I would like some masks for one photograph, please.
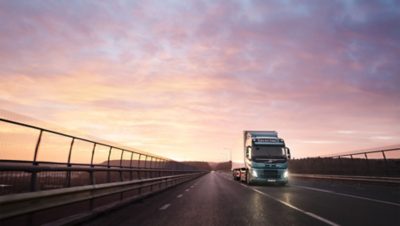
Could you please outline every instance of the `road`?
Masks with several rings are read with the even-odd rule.
[[[294,225],[383,225],[387,226],[394,225],[400,225],[400,187],[345,183],[317,180],[303,180],[292,178],[289,185],[285,187],[273,186],[248,186],[233,180],[228,173],[212,172],[200,178],[168,190],[162,193],[132,204],[86,223],[83,225],[164,225],[168,226],[187,225],[193,226],[200,225]]]

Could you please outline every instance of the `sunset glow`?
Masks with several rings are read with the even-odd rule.
[[[295,158],[321,155],[400,143],[400,5],[394,1],[253,1],[241,1],[53,1],[0,1],[0,108],[105,140],[178,160],[226,161],[231,153],[234,161],[242,160],[243,130],[276,130],[290,148]]]

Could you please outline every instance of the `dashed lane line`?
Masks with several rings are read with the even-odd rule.
[[[184,195],[180,194],[176,197],[179,198],[180,198]]]
[[[163,210],[167,209],[170,205],[171,204],[166,204],[162,206],[159,210]]]
[[[334,226],[340,226],[340,225],[327,219],[313,213],[306,211],[295,206],[291,204],[276,198],[272,196],[257,189],[253,188],[250,187],[243,184],[240,184],[243,186],[248,188],[262,195],[280,203],[288,207],[298,211],[313,218],[323,222],[329,225]]]

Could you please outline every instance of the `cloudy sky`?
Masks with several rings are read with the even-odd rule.
[[[0,1],[0,108],[88,134],[100,138],[179,160],[228,160],[230,150],[234,160],[242,159],[242,131],[246,129],[277,130],[292,151],[294,157],[307,157],[400,143],[400,5],[398,1],[260,1],[254,0],[232,1],[9,1]]]

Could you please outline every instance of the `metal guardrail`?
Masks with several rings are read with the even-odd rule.
[[[6,158],[0,159],[0,225],[40,225],[60,219],[67,222],[71,219],[77,219],[94,214],[151,194],[161,191],[167,188],[200,176],[207,172],[189,165],[151,154],[83,137],[74,136],[63,132],[48,129],[6,119],[0,117],[0,142],[7,141],[1,135],[10,131],[5,125],[18,128],[30,129],[30,136],[37,135],[31,158],[19,159],[12,159]],[[38,158],[42,146],[46,145],[44,137],[49,134],[56,135],[68,142],[68,157],[61,161],[55,161]],[[84,142],[91,147],[90,162],[75,162],[71,156],[79,156],[81,150],[75,147],[78,142]],[[107,150],[107,159],[102,159],[98,157],[105,156],[98,153],[102,150]],[[25,147],[25,140],[19,140],[11,139],[11,141],[20,143]],[[60,147],[56,146],[49,151],[55,151]]]
[[[0,197],[0,221],[1,225],[15,225],[22,221],[24,225],[40,225],[58,220],[61,225],[68,223],[75,220],[90,216],[96,210],[103,212],[111,208],[115,208],[122,203],[127,203],[132,201],[163,190],[167,188],[203,175],[204,173],[197,172],[188,174],[161,177],[155,178],[105,184],[83,186],[52,190],[10,195]],[[52,215],[47,215],[43,216],[42,212],[51,209]]]
[[[334,154],[330,155],[320,156],[321,157],[340,158],[347,157],[353,158],[355,156],[361,155],[365,157],[365,159],[368,159],[368,154],[380,153],[385,161],[387,161],[386,152],[400,151],[400,144],[398,145],[394,145],[386,147],[370,149],[362,151],[358,151],[343,153]]]
[[[338,159],[342,166],[345,158],[350,158],[350,163],[355,164],[355,159],[365,159],[365,170],[367,174],[373,174],[373,168],[376,172],[376,165],[380,163],[379,159],[383,161],[383,166],[378,166],[383,169],[384,175],[392,175],[390,174],[396,175],[396,172],[390,173],[395,170],[400,171],[400,165],[394,166],[389,165],[389,161],[393,160],[387,158],[387,153],[390,152],[392,153],[395,152],[398,154],[398,158],[400,159],[400,145],[392,145],[392,146],[373,149],[366,150],[362,151],[358,151],[338,154],[326,156],[326,157]],[[380,154],[382,158],[374,158],[374,159],[367,157],[373,154]],[[354,158],[358,156],[363,156],[360,158]]]
[[[175,175],[185,173],[191,173],[199,170],[192,166],[154,155],[131,150],[126,148],[72,135],[65,133],[2,118],[0,118],[0,122],[10,125],[19,127],[32,129],[37,132],[36,142],[31,160],[0,159],[0,195],[43,190],[108,183]],[[39,161],[38,156],[44,141],[42,137],[46,134],[53,134],[69,140],[68,157],[63,162],[43,161]],[[79,150],[74,147],[78,140],[92,146],[90,162],[82,163],[72,162],[71,155],[80,155]],[[108,158],[103,160],[103,162],[94,162],[99,146],[108,149]],[[111,155],[115,153],[119,155],[119,159],[111,159]]]
[[[299,159],[294,159],[290,161],[289,166],[290,171],[294,173],[305,174],[317,174],[340,175],[353,175],[391,177],[400,177],[400,145],[392,145],[392,146],[352,152],[342,153],[311,158]]]

